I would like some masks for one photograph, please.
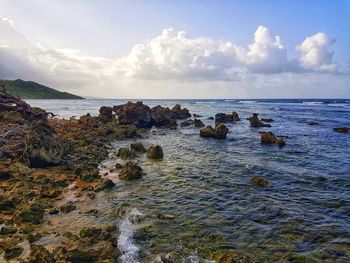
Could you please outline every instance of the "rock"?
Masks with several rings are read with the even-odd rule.
[[[239,121],[240,119],[237,113],[236,112],[232,112],[232,114],[218,113],[215,116],[215,122],[218,123],[223,123]]]
[[[272,132],[261,132],[261,143],[264,144],[276,144],[277,146],[282,147],[285,145],[285,141],[281,138],[277,138]]]
[[[13,247],[5,249],[5,252],[4,257],[6,260],[10,260],[11,259],[16,258],[21,255],[24,249],[24,248],[20,246],[16,246],[14,247]]]
[[[6,212],[14,210],[19,203],[19,200],[18,200],[14,198],[7,198],[0,196],[0,211],[6,211]]]
[[[252,184],[264,187],[267,187],[268,185],[268,181],[265,179],[258,177],[254,177],[250,180],[251,184]]]
[[[152,262],[153,263],[174,263],[174,261],[167,256],[161,255],[157,256],[156,256]]]
[[[214,117],[210,116],[209,118],[208,116],[208,120],[214,120]]]
[[[19,216],[20,220],[23,222],[34,224],[39,224],[42,222],[44,215],[44,209],[42,205],[38,204],[34,204],[26,210],[20,213]]]
[[[180,126],[183,127],[187,127],[193,125],[194,125],[194,120],[190,119],[185,121],[184,121],[180,123]]]
[[[15,227],[7,226],[3,226],[0,231],[0,235],[4,235],[13,234],[17,232],[17,229]]]
[[[175,216],[171,215],[161,214],[163,213],[158,213],[157,218],[161,220],[170,221],[174,220],[175,218]]]
[[[253,113],[253,116],[247,119],[250,121],[250,126],[253,127],[271,127],[271,125],[270,124],[266,124],[260,121],[258,117],[258,113]]]
[[[0,181],[2,181],[9,180],[12,176],[9,172],[5,171],[0,171]]]
[[[149,147],[147,151],[147,157],[151,159],[163,159],[164,156],[163,152],[162,147],[158,145],[153,145]]]
[[[14,111],[2,111],[4,112],[0,112],[0,122],[6,123],[17,124],[23,124],[25,120],[24,119],[21,113]]]
[[[133,124],[137,126],[135,127],[142,128],[148,128],[152,127],[151,116],[151,110],[148,106],[143,104],[143,102],[137,102],[135,103],[129,102],[127,103],[122,105],[116,106],[113,107],[113,109],[116,113],[118,120],[120,124]]]
[[[120,163],[116,163],[115,168],[118,170],[122,168],[123,167]]]
[[[135,153],[129,149],[125,147],[123,147],[119,149],[117,155],[120,158],[124,160],[129,159],[133,159],[135,157]]]
[[[98,239],[101,235],[102,234],[102,230],[99,228],[93,227],[89,227],[91,228],[84,228],[80,231],[79,236],[82,238],[89,237],[94,239]]]
[[[56,262],[53,255],[43,246],[39,245],[31,244],[30,247],[31,252],[29,258],[29,262],[32,263],[54,263]]]
[[[71,213],[70,212],[75,210],[76,208],[76,206],[70,203],[63,205],[60,207],[60,211],[67,214],[67,213]]]
[[[264,122],[273,122],[273,119],[269,118],[261,118],[261,121]]]
[[[176,119],[185,119],[191,117],[191,114],[190,114],[188,109],[184,108],[180,108],[182,107],[178,104],[176,105],[172,108],[173,116]]]
[[[309,122],[308,125],[312,126],[319,125],[319,123],[315,122]]]
[[[59,213],[59,210],[56,208],[52,208],[54,209],[49,210],[49,212],[48,212],[50,215],[54,215]]]
[[[110,107],[102,106],[99,111],[99,117],[98,115],[99,119],[100,119],[105,122],[109,122],[113,120],[114,118],[113,114],[113,110],[112,107]]]
[[[200,130],[200,136],[202,137],[206,137],[220,139],[225,139],[227,134],[229,130],[228,129],[224,124],[218,123],[215,128],[215,129],[211,126],[210,125]]]
[[[172,110],[167,107],[163,107],[159,105],[157,106],[156,106],[151,109],[152,123],[154,125],[158,127],[165,126],[169,127],[170,128],[176,129],[177,124]]]
[[[191,115],[195,118],[199,118],[204,117],[202,115],[194,114]]]
[[[132,180],[141,178],[144,174],[142,171],[142,168],[133,162],[129,161],[120,169],[120,170],[118,175],[120,180]]]
[[[211,254],[206,258],[209,260],[213,260],[217,263],[244,263],[249,262],[244,258],[242,257],[233,252],[229,251],[225,252],[215,252]]]
[[[142,153],[146,152],[146,150],[142,143],[138,142],[139,143],[131,143],[130,147],[132,151]]]
[[[205,127],[204,123],[199,119],[194,119],[194,126],[198,128],[200,128]]]
[[[107,189],[113,188],[115,185],[115,184],[112,180],[105,178],[104,178],[100,180],[95,188],[95,192],[97,192]]]
[[[340,133],[348,133],[350,129],[350,128],[346,127],[340,127],[336,128],[333,128],[333,131]]]

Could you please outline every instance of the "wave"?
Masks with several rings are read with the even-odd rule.
[[[122,262],[129,263],[138,263],[140,262],[136,259],[138,258],[139,249],[133,242],[133,235],[137,228],[137,224],[136,222],[138,217],[144,215],[135,208],[133,208],[125,217],[121,222],[119,226],[120,232],[120,234],[118,238],[118,247],[120,251],[121,251],[123,255],[120,258]]]
[[[244,100],[242,101],[243,100],[239,101],[239,103],[244,104],[253,104],[258,102],[254,100]]]
[[[195,101],[195,104],[214,104],[218,102],[215,101]]]

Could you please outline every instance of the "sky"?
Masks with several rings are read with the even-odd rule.
[[[330,98],[350,98],[350,1],[343,0],[257,1],[239,1],[179,0],[175,1],[137,0],[122,1],[114,0],[0,0],[0,77],[11,79],[19,78],[36,81],[56,89],[84,96],[104,98]]]

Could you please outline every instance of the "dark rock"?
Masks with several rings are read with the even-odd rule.
[[[158,219],[166,221],[171,221],[175,219],[175,216],[171,215],[161,214],[163,213],[158,213],[157,216]]]
[[[270,124],[266,124],[259,120],[258,115],[258,113],[253,113],[253,116],[247,119],[250,121],[250,126],[253,127],[271,127],[271,125]]]
[[[129,149],[125,147],[123,147],[119,149],[117,155],[120,158],[124,160],[129,159],[133,159],[135,157],[135,153]]]
[[[153,125],[158,126],[156,127],[167,126],[172,126],[176,125],[175,126],[175,129],[177,124],[175,125],[176,122],[175,118],[173,114],[172,110],[167,107],[163,107],[159,105],[154,107],[151,110],[152,121]]]
[[[227,134],[229,130],[228,129],[224,124],[218,123],[215,128],[215,129],[211,126],[210,125],[200,130],[200,136],[202,137],[206,137],[220,139],[225,139]]]
[[[4,181],[10,179],[12,176],[9,172],[5,171],[0,171],[0,181]]]
[[[261,118],[261,121],[264,122],[273,122],[273,119],[269,118]]]
[[[190,119],[185,121],[184,121],[180,123],[181,128],[182,127],[186,127],[194,125],[194,120]]]
[[[42,222],[44,215],[44,209],[42,205],[38,204],[33,204],[29,209],[24,211],[19,214],[20,220],[23,222],[34,224],[39,224]]]
[[[158,145],[153,145],[149,147],[147,151],[147,157],[151,159],[163,159],[164,156],[163,152],[162,147]]]
[[[319,125],[319,123],[315,122],[309,122],[308,125],[312,126]]]
[[[199,118],[204,117],[202,115],[194,114],[191,115],[195,118]]]
[[[98,116],[101,120],[105,122],[109,122],[113,120],[114,118],[113,114],[113,110],[112,107],[110,107],[102,106],[99,111],[99,116]]]
[[[268,181],[266,179],[258,177],[253,177],[250,181],[252,184],[264,187],[267,187],[268,185]]]
[[[208,116],[208,120],[214,120],[214,117],[210,116],[209,118]]]
[[[113,109],[116,113],[118,120],[120,124],[133,124],[137,126],[139,128],[149,128],[152,126],[151,117],[151,109],[146,105],[145,105],[141,102],[131,103],[133,102],[129,102],[127,103],[122,105],[116,106],[113,107]]]
[[[118,170],[122,168],[123,167],[120,163],[116,163],[115,168]]]
[[[14,247],[13,247],[5,249],[5,252],[4,257],[6,260],[10,260],[11,259],[16,258],[21,255],[24,249],[24,248],[20,246],[16,246]]]
[[[3,226],[0,231],[0,235],[4,235],[13,234],[17,232],[17,229],[15,227],[7,226]]]
[[[80,231],[79,236],[82,238],[88,237],[90,238],[97,239],[101,236],[102,232],[103,231],[99,228],[92,227],[88,228],[84,228]]]
[[[144,174],[142,171],[142,168],[133,162],[129,161],[120,169],[120,170],[118,175],[120,180],[130,180],[137,179],[141,178]]]
[[[285,145],[285,141],[281,138],[277,138],[272,132],[261,132],[261,143],[264,144],[276,144],[277,146],[282,147]]]
[[[199,119],[194,119],[194,126],[198,128],[200,128],[205,127],[204,123]]]
[[[32,263],[54,263],[56,262],[53,255],[43,246],[32,244],[30,246],[31,254],[30,252],[29,262]]]
[[[337,128],[333,128],[333,131],[340,133],[348,133],[350,129],[350,128],[346,127],[341,127]]]
[[[238,256],[235,252],[227,251],[219,252],[215,252],[211,254],[206,259],[213,260],[217,263],[244,263],[248,262],[245,258],[239,255]]]
[[[215,116],[215,122],[218,123],[223,123],[239,121],[240,119],[237,113],[236,112],[232,112],[232,114],[218,113]]]
[[[18,200],[14,198],[10,198],[6,199],[5,197],[0,196],[0,211],[10,211],[14,210],[19,203],[19,201]]]
[[[132,151],[142,153],[146,152],[146,150],[142,143],[138,142],[139,143],[131,143],[130,147]]]
[[[59,210],[56,208],[51,209],[48,213],[51,215],[54,215],[59,213]]]
[[[76,208],[76,206],[70,203],[63,205],[60,207],[60,211],[67,214],[67,213],[71,213],[70,212],[75,210]]]
[[[184,108],[180,108],[182,107],[178,104],[176,105],[172,108],[173,116],[176,119],[185,119],[191,117],[191,114],[190,114],[188,109]]]
[[[98,183],[95,189],[95,192],[97,192],[107,189],[113,188],[115,185],[115,184],[112,180],[105,178],[103,179],[101,179]]]

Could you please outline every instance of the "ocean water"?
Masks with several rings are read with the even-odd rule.
[[[76,203],[78,209],[67,215],[55,215],[48,218],[51,222],[47,229],[78,231],[81,227],[102,224],[117,224],[120,230],[118,239],[124,262],[149,262],[158,255],[169,254],[176,258],[176,262],[209,262],[203,258],[212,251],[229,249],[247,257],[254,262],[304,262],[308,259],[317,262],[350,262],[350,135],[333,132],[332,127],[350,127],[350,100],[144,100],[144,104],[170,106],[180,104],[192,113],[200,114],[205,125],[214,123],[206,118],[220,112],[229,113],[236,110],[242,121],[228,125],[230,131],[226,140],[218,140],[199,137],[199,129],[178,126],[178,130],[154,129],[143,139],[137,140],[146,145],[161,144],[165,156],[163,161],[152,161],[143,156],[136,158],[147,175],[138,180],[127,182],[119,181],[116,173],[107,172],[120,160],[115,156],[118,148],[129,145],[133,140],[116,141],[111,147],[110,156],[101,166],[101,172],[117,183],[113,189],[99,193],[94,200],[80,199],[73,194],[69,195],[62,202],[71,201]],[[90,100],[72,101],[28,100],[30,104],[58,114],[63,119],[88,113],[97,114],[100,106],[110,106],[125,103],[127,100]],[[280,136],[287,136],[285,148],[261,145],[259,131],[271,131]],[[271,128],[251,128],[246,118],[258,112],[260,117],[273,119]],[[264,188],[250,184],[250,179],[255,176],[263,177],[269,181],[269,186]],[[173,220],[165,221],[158,218],[158,213],[174,216]],[[99,209],[99,213],[93,215],[83,212],[93,208]],[[307,125],[311,121],[320,124],[313,126]]]

